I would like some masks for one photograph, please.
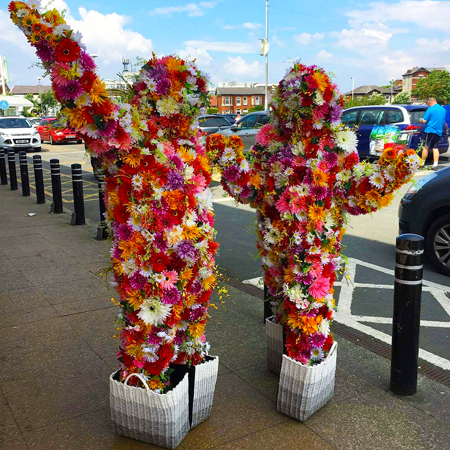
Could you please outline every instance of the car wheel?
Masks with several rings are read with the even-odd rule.
[[[75,141],[78,143],[76,144],[82,144],[82,142],[84,141],[80,140]]]
[[[52,145],[56,145],[56,140],[55,142],[53,138],[50,134],[50,144]]]
[[[426,241],[426,249],[428,258],[435,268],[446,275],[450,276],[450,214],[446,214],[435,221],[428,230]]]

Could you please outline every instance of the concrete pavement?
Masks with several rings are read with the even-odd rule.
[[[95,226],[71,227],[69,214],[49,215],[47,205],[36,205],[34,196],[23,198],[19,191],[10,191],[8,186],[0,186],[0,361],[0,448],[7,450],[37,449],[50,450],[150,449],[156,447],[111,434],[109,423],[108,375],[117,368],[115,353],[118,343],[114,336],[114,319],[118,311],[109,299],[115,295],[97,273],[108,264],[109,243],[94,240]],[[211,418],[190,432],[180,448],[187,449],[378,449],[446,449],[450,438],[450,389],[425,377],[420,377],[418,394],[410,398],[398,398],[388,393],[389,361],[339,336],[338,365],[335,396],[329,404],[303,424],[276,412],[277,376],[267,371],[265,359],[266,350],[261,299],[233,286],[230,279],[230,298],[224,306],[215,298],[219,309],[213,312],[207,331],[212,353],[220,356],[220,370]]]

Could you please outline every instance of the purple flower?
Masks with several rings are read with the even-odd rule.
[[[154,333],[148,335],[147,342],[151,345],[160,345],[162,341],[162,338],[158,337],[157,334],[157,333],[162,330],[155,328],[152,330]]]
[[[341,117],[343,108],[340,105],[336,104],[331,111],[331,120],[333,123],[339,121]]]
[[[316,200],[322,200],[328,196],[329,196],[329,191],[326,187],[322,186],[312,186],[310,189],[310,193],[314,198]]]
[[[133,234],[133,230],[131,226],[125,223],[123,223],[118,226],[116,230],[117,236],[120,240],[124,240],[126,241],[130,239]]]
[[[242,192],[240,193],[240,197],[245,198],[247,198],[251,196],[253,192],[252,190],[249,186],[245,186],[242,188]]]
[[[179,242],[176,247],[176,251],[179,257],[184,260],[193,261],[196,259],[197,255],[197,250],[190,241],[186,240],[182,240],[184,241]]]
[[[282,160],[286,160],[287,158],[287,161],[283,161],[284,166],[285,165],[288,166],[291,164],[291,160],[293,156],[291,149],[288,147],[283,147],[280,152],[280,157],[281,155]]]
[[[184,186],[184,177],[178,172],[171,170],[173,171],[170,171],[167,178],[167,182],[166,186],[171,190],[183,190]]]
[[[109,120],[109,121],[105,123],[103,130],[99,129],[98,133],[102,136],[108,138],[112,136],[116,128],[117,122],[114,120]]]
[[[194,294],[199,294],[202,288],[201,284],[197,279],[191,286],[189,290],[189,293]]]
[[[325,160],[330,167],[334,167],[336,165],[338,158],[337,154],[335,153],[327,152],[324,157]]]
[[[167,67],[162,64],[158,64],[150,69],[148,72],[149,72],[149,78],[153,78],[156,82],[160,80],[167,75]]]
[[[57,91],[59,96],[64,100],[75,100],[83,93],[83,89],[80,83],[76,80],[69,80],[66,84],[57,86]]]
[[[50,45],[47,40],[45,40],[41,39],[40,41],[36,43],[36,54],[42,61],[49,62],[54,62],[55,60],[55,54],[54,50]]]
[[[130,286],[135,290],[139,290],[144,288],[147,282],[147,278],[146,278],[138,272],[136,272],[129,278]]]
[[[182,162],[181,158],[180,158],[176,155],[171,155],[169,159],[175,166],[178,170],[181,170],[183,166],[183,162]]]
[[[238,180],[239,178],[239,174],[240,172],[238,167],[233,165],[225,169],[223,173],[224,178],[228,180],[229,181],[234,182]]]
[[[158,95],[162,96],[167,95],[171,87],[171,82],[168,78],[164,78],[157,82],[156,87],[156,91]]]
[[[312,347],[316,347],[321,348],[324,344],[326,340],[326,338],[324,334],[320,333],[316,333],[310,336],[310,340]]]
[[[206,308],[202,306],[196,308],[191,310],[190,315],[190,317],[189,317],[191,321],[194,321],[206,315]]]
[[[185,334],[183,330],[177,330],[175,337],[173,341],[175,345],[181,345],[186,340],[185,338]]]
[[[159,250],[163,252],[165,252],[167,249],[168,248],[167,243],[165,240],[162,232],[158,232],[154,234],[153,246],[155,247]]]
[[[112,249],[112,250],[111,254],[114,259],[120,259],[122,254],[122,250],[118,247],[117,242],[116,242]]]
[[[80,61],[83,68],[83,69],[93,71],[96,67],[95,63],[93,59],[89,54],[84,51],[82,51],[80,55]]]
[[[171,305],[175,304],[180,303],[181,299],[181,295],[176,287],[171,287],[173,288],[163,290],[163,293],[161,299],[162,303]]]

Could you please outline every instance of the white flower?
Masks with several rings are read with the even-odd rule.
[[[170,116],[180,111],[180,104],[172,97],[166,97],[157,101],[156,107],[159,113],[164,116]]]
[[[65,33],[65,31],[69,31],[70,29],[70,27],[66,24],[60,24],[53,28],[53,34],[57,35],[58,36],[63,36]]]
[[[154,326],[158,325],[163,324],[165,320],[169,315],[171,311],[171,305],[166,305],[162,303],[159,299],[155,298],[147,298],[142,304],[139,311],[138,316],[145,324]]]
[[[353,131],[349,130],[338,130],[335,134],[335,142],[338,147],[342,149],[345,153],[349,154],[355,151],[358,141],[356,135]]]
[[[141,175],[137,174],[133,176],[132,181],[133,188],[136,190],[141,190],[142,188],[143,177]]]
[[[206,188],[205,190],[198,194],[197,193],[197,197],[201,206],[205,209],[209,211],[213,210],[213,198],[212,193],[210,188]]]
[[[243,159],[240,164],[240,169],[241,167],[242,172],[247,173],[250,169],[247,159]]]
[[[311,354],[311,358],[315,360],[321,360],[324,358],[324,354],[322,350],[319,348],[313,348]]]
[[[324,104],[324,99],[322,93],[318,90],[316,90],[315,97],[315,103],[320,106]]]
[[[330,324],[329,320],[325,319],[324,318],[319,326],[319,327],[318,331],[328,337],[328,336],[330,332]]]
[[[225,161],[229,160],[235,157],[235,152],[232,148],[226,147],[224,150],[222,157]]]
[[[293,236],[295,244],[301,244],[302,240],[302,238],[301,234],[297,231],[295,232],[294,232]]]
[[[149,78],[147,82],[147,87],[149,92],[152,93],[156,90],[156,84],[154,80]]]
[[[94,124],[88,124],[86,128],[86,131],[89,137],[92,138],[96,139],[98,136],[98,130],[96,125]]]
[[[304,154],[305,147],[302,141],[300,141],[295,145],[293,146],[292,150],[293,154],[298,156]]]
[[[148,278],[152,275],[153,271],[152,271],[151,267],[146,266],[142,266],[139,272],[140,272],[141,275],[147,278]]]
[[[376,188],[381,189],[384,185],[384,179],[380,172],[376,172],[372,174],[369,179],[370,180],[370,184]]]

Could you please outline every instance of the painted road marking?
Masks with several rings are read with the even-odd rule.
[[[233,201],[234,203],[235,199],[231,197],[224,197],[222,198],[214,199],[213,197],[213,203],[219,203]]]
[[[389,269],[369,263],[353,258],[349,258],[347,266],[347,271],[348,279],[334,284],[340,287],[338,299],[338,309],[335,319],[338,322],[376,338],[390,345],[392,340],[391,336],[370,326],[370,323],[383,324],[392,324],[392,318],[386,317],[355,315],[351,314],[351,309],[355,288],[394,290],[394,285],[366,283],[355,282],[355,278],[357,266],[362,266],[390,275],[394,278],[394,270]],[[421,320],[421,327],[430,327],[444,329],[450,329],[450,298],[446,295],[450,293],[450,287],[429,281],[423,279],[423,286],[422,290],[431,294],[444,310],[448,316],[447,320],[439,321]],[[445,370],[450,370],[450,361],[421,348],[419,351],[419,357]],[[243,281],[244,284],[249,284],[257,287],[263,290],[263,284],[262,277],[257,277]]]

